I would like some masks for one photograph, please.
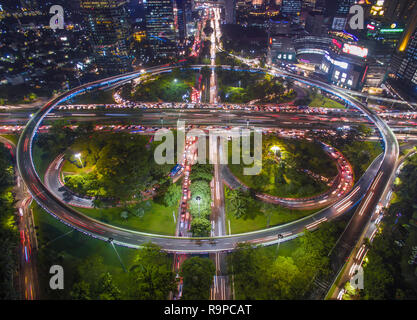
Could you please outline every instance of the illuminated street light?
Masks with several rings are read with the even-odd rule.
[[[78,153],[74,155],[80,162],[82,167],[83,167],[83,163],[81,159],[81,153]]]
[[[196,199],[198,206],[198,216],[200,216],[200,207],[201,197],[199,196],[197,196]]]
[[[271,151],[273,151],[276,157],[278,151],[282,150],[277,146],[273,146],[272,148],[271,146]]]
[[[283,235],[282,234],[278,234],[278,239],[276,253],[279,251],[279,247],[281,242],[283,238]]]

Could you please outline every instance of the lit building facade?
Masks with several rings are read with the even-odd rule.
[[[174,10],[174,0],[148,0],[146,3],[146,29],[148,42],[153,52],[156,57],[170,57],[174,55],[177,50],[175,21]]]
[[[282,0],[281,12],[286,15],[290,15],[295,16],[300,14],[302,5],[301,0]]]
[[[397,53],[393,56],[391,63],[391,70],[392,76],[400,82],[405,88],[409,89],[409,93],[414,96],[417,96],[417,27],[414,26],[414,30],[410,29],[406,30],[406,33],[409,33],[409,36],[405,35],[407,41],[405,49],[401,51],[403,47],[403,43],[400,43],[399,49]]]
[[[95,62],[100,73],[111,75],[123,73],[131,70],[132,57],[129,48],[130,26],[128,20],[128,12],[126,6],[127,2],[122,0],[80,0],[80,6],[94,51]]]

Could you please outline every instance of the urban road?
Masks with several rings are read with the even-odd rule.
[[[55,98],[42,107],[30,120],[21,135],[17,149],[17,160],[19,172],[29,191],[42,208],[64,223],[93,237],[106,241],[112,241],[116,244],[136,248],[149,241],[157,244],[169,252],[200,253],[208,253],[230,251],[234,249],[236,244],[242,242],[250,242],[258,244],[271,244],[292,239],[296,237],[306,229],[312,230],[318,228],[321,223],[334,219],[360,204],[339,242],[341,247],[344,251],[336,259],[342,261],[345,253],[349,254],[361,232],[365,227],[386,186],[395,172],[395,164],[397,160],[399,151],[398,143],[392,131],[382,119],[365,105],[335,87],[316,81],[307,79],[301,76],[281,73],[277,70],[271,69],[269,73],[290,78],[321,89],[339,97],[347,103],[363,112],[379,131],[384,141],[384,153],[377,159],[372,164],[347,196],[331,206],[312,215],[291,223],[267,229],[249,233],[207,238],[182,238],[144,233],[120,228],[106,224],[88,217],[69,207],[54,196],[51,191],[46,188],[39,177],[34,166],[32,156],[32,143],[38,129],[47,115],[58,105],[71,98],[86,91],[111,86],[138,77],[144,73],[159,73],[170,69],[170,67],[156,67],[138,72],[134,72],[89,83],[71,90]],[[241,125],[241,122],[225,115],[228,120],[228,126]],[[217,113],[217,119],[221,120],[222,116]]]

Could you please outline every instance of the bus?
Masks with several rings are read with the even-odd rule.
[[[182,168],[182,165],[178,164],[171,170],[170,175],[170,177],[174,177]]]

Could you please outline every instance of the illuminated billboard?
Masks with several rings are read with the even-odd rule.
[[[342,48],[342,44],[337,40],[336,39],[332,39],[332,43],[338,47],[340,50]]]
[[[401,33],[405,30],[402,28],[392,28],[390,29],[381,29],[380,32],[383,33]]]
[[[368,55],[368,49],[355,45],[353,45],[345,43],[342,50],[345,53],[350,54],[364,58]]]

